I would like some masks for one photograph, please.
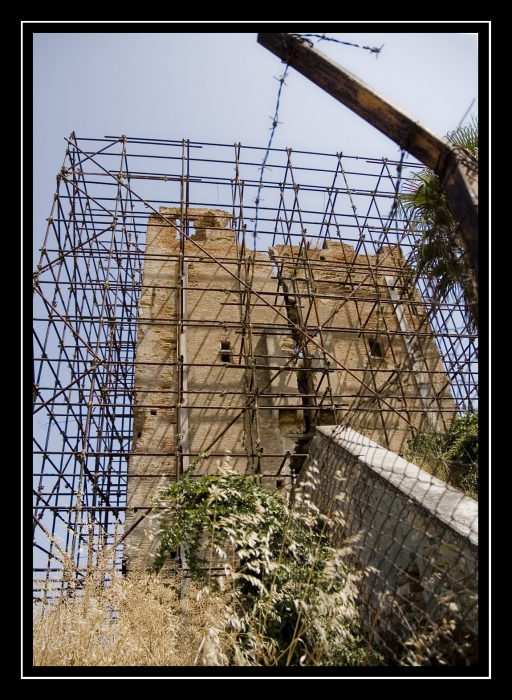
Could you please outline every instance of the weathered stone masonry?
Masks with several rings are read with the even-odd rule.
[[[161,207],[160,215],[150,216],[147,233],[136,359],[134,429],[128,475],[128,508],[126,526],[131,529],[151,504],[150,496],[182,472],[194,457],[205,450],[239,412],[243,413],[215,444],[214,452],[229,456],[230,464],[238,471],[263,473],[262,482],[275,488],[277,471],[287,477],[304,463],[292,455],[307,451],[315,425],[347,422],[370,438],[400,454],[411,427],[421,429],[432,423],[451,424],[454,406],[439,353],[424,314],[418,292],[403,300],[399,293],[404,264],[399,248],[382,248],[377,256],[356,255],[352,246],[328,240],[320,250],[277,245],[266,254],[240,250],[231,214],[222,210],[188,209],[186,221],[180,221],[181,209]],[[131,562],[149,548],[141,559],[150,563],[155,546],[156,520],[148,516],[127,536],[125,558]],[[306,355],[294,356],[301,335],[285,319],[298,323],[321,347],[309,343]],[[250,317],[247,313],[247,290],[229,272],[245,280],[272,305],[268,306],[251,293]],[[199,464],[195,474],[217,471],[216,457]],[[187,228],[191,240],[180,241],[178,230]],[[313,411],[320,401],[334,409]],[[254,401],[254,396],[274,377],[268,388]],[[288,450],[291,456],[283,468],[283,456]],[[292,358],[287,370],[278,372]]]

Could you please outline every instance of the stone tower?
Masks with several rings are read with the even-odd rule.
[[[401,453],[409,431],[452,424],[454,405],[442,362],[418,291],[414,289],[399,247],[384,247],[374,256],[358,254],[352,246],[328,240],[321,249],[308,246],[276,245],[266,254],[245,249],[231,215],[223,210],[160,208],[160,214],[149,217],[140,308],[135,377],[134,430],[128,473],[126,560],[150,564],[158,541],[158,519],[147,514],[151,496],[182,474],[199,454],[209,449],[213,455],[196,465],[193,474],[216,473],[220,461],[227,461],[238,473],[256,473],[269,488],[288,486],[304,460],[315,425],[344,422],[396,453]]]

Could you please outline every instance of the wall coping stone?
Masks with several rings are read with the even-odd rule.
[[[400,492],[426,510],[447,526],[459,537],[478,547],[478,503],[458,490],[350,428],[345,426],[319,426],[315,429],[328,439],[332,447],[337,451],[341,451],[344,457],[347,453],[361,465],[391,484]],[[313,457],[315,449],[310,450]]]

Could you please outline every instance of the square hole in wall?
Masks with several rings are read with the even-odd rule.
[[[376,338],[370,338],[368,342],[369,346],[370,355],[375,358],[383,358],[385,354],[382,347],[381,342]]]
[[[231,342],[225,341],[221,341],[221,362],[225,362],[228,363],[231,361],[230,348],[231,350],[230,343]]]

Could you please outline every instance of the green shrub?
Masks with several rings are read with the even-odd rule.
[[[435,431],[420,433],[408,439],[408,448],[405,455],[407,459],[411,461],[459,489],[474,499],[478,499],[478,411],[455,417],[452,428],[444,433]]]
[[[297,500],[292,505],[277,492],[271,492],[259,485],[254,477],[241,475],[226,469],[217,476],[191,477],[190,472],[160,495],[170,510],[162,516],[162,541],[154,566],[156,572],[160,571],[168,554],[183,546],[192,578],[203,583],[208,591],[228,590],[230,594],[226,620],[232,639],[230,663],[240,665],[354,665],[377,662],[378,656],[367,651],[357,632],[354,577],[342,561],[341,552],[331,547],[327,534],[327,523],[312,507]],[[220,562],[223,576],[214,577]]]

